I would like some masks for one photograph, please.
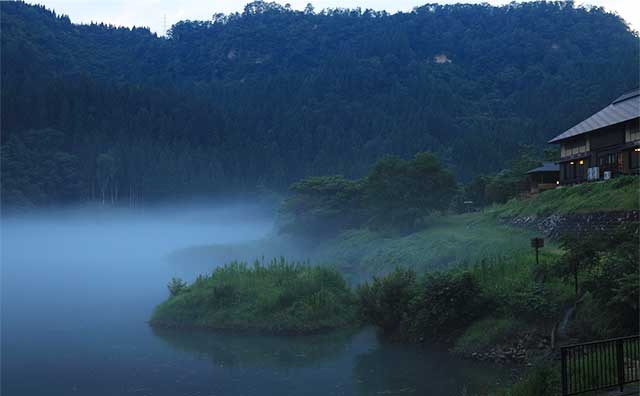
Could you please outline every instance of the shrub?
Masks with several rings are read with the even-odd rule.
[[[565,291],[548,284],[533,282],[519,290],[506,293],[500,298],[499,311],[505,315],[510,315],[532,323],[547,324],[557,321],[570,298]]]
[[[416,273],[412,270],[405,270],[397,268],[395,271],[382,278],[374,277],[372,284],[366,283],[359,286],[357,290],[361,314],[365,320],[378,326],[387,334],[391,334],[397,329],[403,319],[405,313],[409,307],[409,303],[416,293]]]
[[[481,293],[485,300],[488,308],[486,313],[502,317],[512,317],[519,320],[528,321],[533,328],[539,325],[546,326],[560,319],[561,312],[568,304],[573,302],[574,296],[572,288],[557,278],[555,267],[557,263],[556,257],[542,254],[540,265],[536,265],[530,255],[516,255],[509,257],[499,257],[489,260],[484,260],[469,270],[480,285]]]
[[[639,307],[640,295],[640,269],[638,265],[640,261],[640,248],[638,240],[639,228],[637,224],[629,224],[621,227],[614,233],[606,249],[598,254],[596,260],[584,277],[583,288],[593,296],[594,303],[607,315],[607,326],[600,328],[604,336],[618,336],[636,334],[640,325],[639,321],[640,311]]]
[[[169,290],[170,296],[174,297],[186,291],[187,289],[187,284],[182,279],[173,277],[171,281],[167,286],[168,290]]]
[[[405,327],[408,332],[407,337],[416,341],[425,338],[451,339],[452,334],[465,328],[482,314],[485,309],[478,283],[469,272],[451,273],[435,273],[427,274],[419,286],[418,293],[410,302],[409,313],[407,318],[408,322]]]
[[[360,286],[357,293],[359,298],[361,314],[365,320],[380,327],[385,334],[408,341],[421,341],[426,338],[444,339],[450,337],[452,333],[463,329],[479,316],[485,308],[478,284],[469,272],[453,273],[439,273],[427,274],[422,281],[417,282],[415,272],[411,270],[398,269],[382,278],[375,278],[371,284],[367,283]]]

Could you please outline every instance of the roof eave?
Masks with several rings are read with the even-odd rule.
[[[571,138],[572,137],[562,138],[559,136],[561,135],[557,136],[548,141],[547,144],[556,144],[564,140]],[[580,135],[575,135],[578,136]]]

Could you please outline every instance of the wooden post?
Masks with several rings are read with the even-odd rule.
[[[567,361],[566,363],[567,355],[567,349],[563,347],[561,347],[561,375],[562,395],[564,396],[568,395],[567,370]]]
[[[539,266],[539,248],[545,247],[544,246],[544,238],[535,237],[537,238],[531,238],[531,246],[535,249],[536,259],[536,266]]]

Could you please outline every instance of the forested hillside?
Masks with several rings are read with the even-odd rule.
[[[186,195],[248,192],[265,188],[281,191],[293,181],[309,175],[342,174],[350,178],[361,177],[378,158],[390,153],[409,159],[418,151],[434,151],[460,180],[500,169],[526,145],[543,147],[548,138],[586,117],[623,92],[638,85],[639,39],[620,18],[597,8],[581,8],[567,2],[536,2],[494,7],[486,5],[426,5],[406,14],[355,10],[294,11],[272,3],[250,2],[242,14],[214,15],[210,21],[178,22],[164,38],[143,30],[97,25],[76,25],[46,9],[17,2],[1,2],[2,199],[7,205],[35,205],[92,200],[137,203]]]

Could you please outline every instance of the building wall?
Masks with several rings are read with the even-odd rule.
[[[588,168],[591,167],[591,162],[589,157],[585,158],[564,161],[560,163],[560,183],[574,183],[581,182],[587,180],[588,172]]]
[[[588,180],[588,168],[593,167],[599,167],[599,177],[603,179],[605,171],[611,171],[613,176],[620,174],[639,173],[640,168],[633,165],[639,160],[635,157],[639,155],[637,150],[640,146],[640,117],[629,122],[613,125],[565,142],[561,143],[560,176],[560,184],[566,184],[579,183]]]
[[[590,139],[587,137],[584,137],[570,140],[561,144],[561,152],[560,154],[561,158],[567,157],[583,153],[590,151]]]
[[[636,119],[626,124],[625,138],[625,142],[629,143],[636,142],[640,143],[640,120]]]

